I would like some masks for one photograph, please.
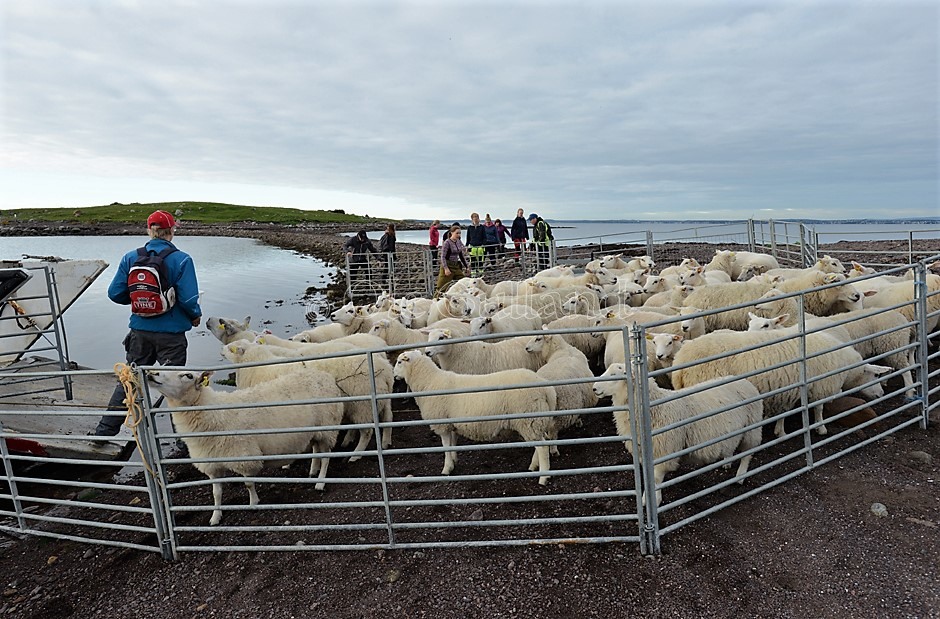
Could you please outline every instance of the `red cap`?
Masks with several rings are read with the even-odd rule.
[[[157,210],[150,215],[147,220],[147,227],[157,226],[158,228],[165,229],[172,228],[176,226],[175,220],[171,214],[162,210]]]

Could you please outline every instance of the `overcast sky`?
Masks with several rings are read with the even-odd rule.
[[[673,219],[938,216],[938,2],[919,2],[377,2],[4,0],[0,5],[0,84],[1,93],[0,208],[191,200],[308,208],[336,208],[376,216],[452,219],[478,210],[509,218],[518,207],[557,219]]]

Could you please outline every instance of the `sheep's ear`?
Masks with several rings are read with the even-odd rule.
[[[586,267],[585,270],[586,273],[596,273],[596,271],[595,269]]]
[[[890,367],[872,364],[866,364],[864,367],[865,371],[868,372],[877,377],[879,377],[889,373],[894,369]]]
[[[610,319],[615,317],[615,316],[614,312],[609,312],[606,314],[606,318]]]
[[[645,336],[648,341],[652,341],[653,339],[653,335],[647,332]]]
[[[749,311],[748,314],[749,319],[751,319],[751,320],[759,318],[757,315]]]
[[[453,336],[452,335],[451,330],[447,329],[443,330],[444,335],[449,338]]]
[[[249,316],[244,317],[244,326],[247,328],[249,325],[251,318],[250,314]]]
[[[363,307],[359,307],[355,309],[355,314],[360,316],[364,314],[364,309]]]
[[[827,283],[834,283],[838,281],[841,281],[837,274],[833,273],[829,273],[824,277],[824,281]]]
[[[677,334],[672,336],[672,338],[674,342],[678,342],[683,340],[684,338],[684,336],[680,334]]]
[[[210,371],[203,371],[200,375],[196,385],[197,390],[198,389],[209,386],[210,378],[214,372]]]
[[[865,290],[862,292],[863,296],[868,297],[876,295],[879,291],[876,289],[867,289],[869,290]]]

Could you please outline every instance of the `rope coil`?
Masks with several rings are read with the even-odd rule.
[[[127,407],[127,413],[124,423],[131,431],[141,457],[142,464],[158,483],[162,485],[159,477],[154,471],[144,455],[139,436],[138,427],[143,420],[143,411],[139,403],[139,394],[140,387],[137,374],[132,367],[124,363],[116,363],[113,369],[125,392],[125,403]]]

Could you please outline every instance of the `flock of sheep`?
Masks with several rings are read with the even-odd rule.
[[[808,269],[782,269],[771,255],[718,250],[707,265],[690,259],[656,272],[652,259],[609,256],[590,262],[578,276],[569,267],[553,267],[527,280],[489,284],[477,277],[460,280],[438,299],[394,299],[384,294],[370,307],[343,306],[331,315],[332,322],[285,338],[250,330],[249,319],[209,318],[207,327],[222,343],[223,357],[239,365],[235,372],[236,390],[228,392],[211,387],[208,372],[152,371],[148,383],[166,396],[172,407],[201,407],[172,413],[181,433],[222,433],[233,430],[280,430],[276,432],[185,437],[192,458],[241,458],[194,464],[213,481],[233,472],[250,478],[282,456],[311,452],[310,477],[318,475],[316,489],[324,490],[329,458],[316,456],[332,451],[344,424],[358,425],[344,436],[354,458],[370,444],[375,413],[382,422],[392,422],[391,399],[361,400],[322,401],[347,397],[392,394],[395,379],[403,379],[444,450],[443,476],[456,467],[458,436],[487,443],[518,438],[536,444],[529,468],[543,485],[548,483],[555,440],[603,397],[612,397],[616,430],[633,454],[627,371],[633,355],[622,327],[640,323],[646,327],[646,366],[653,375],[648,385],[655,459],[695,447],[683,459],[694,465],[739,461],[735,480],[743,482],[754,449],[761,443],[762,424],[774,420],[776,435],[785,435],[784,418],[800,403],[803,368],[817,433],[826,434],[822,403],[848,391],[874,399],[883,395],[882,381],[899,375],[909,396],[913,395],[915,285],[910,275],[878,275],[854,262],[850,269],[827,255]],[[679,457],[654,465],[657,487],[679,466]],[[927,298],[930,330],[937,326],[940,293]],[[221,483],[213,483],[214,510],[210,524],[221,522]],[[940,275],[927,274],[929,291],[940,292]],[[381,447],[392,445],[391,427],[382,428]],[[253,484],[247,481],[252,506],[259,501]]]

